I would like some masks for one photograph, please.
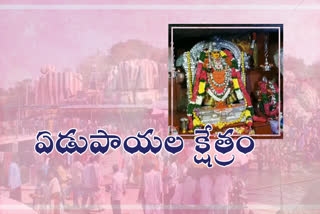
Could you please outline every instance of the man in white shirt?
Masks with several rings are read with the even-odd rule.
[[[168,181],[169,189],[176,186],[178,178],[178,167],[174,159],[171,163],[170,165],[169,163],[168,170],[168,176],[169,180]]]
[[[170,213],[171,214],[179,214],[184,212],[178,209],[174,209],[177,207],[182,205],[183,187],[184,189],[183,182],[178,181],[176,185],[175,190],[173,196],[170,201],[171,208]]]
[[[60,214],[62,213],[61,206],[62,202],[61,191],[61,187],[59,181],[57,177],[57,174],[55,170],[52,169],[48,171],[49,185],[48,191],[49,189],[50,205],[51,209],[53,214]]]
[[[93,207],[95,207],[95,192],[99,190],[98,176],[97,175],[96,169],[94,165],[94,163],[96,156],[93,156],[89,158],[89,162],[84,166],[82,176],[82,186],[83,190],[82,194],[82,207],[85,208],[88,206]]]
[[[223,207],[220,208],[215,210],[214,213],[217,214],[224,214],[228,213],[227,211],[227,207],[229,204],[229,193],[232,189],[232,180],[231,176],[224,171],[223,170],[225,169],[221,170],[216,178],[214,185],[213,191],[216,204]]]
[[[162,204],[162,200],[163,186],[162,182],[161,173],[160,172],[155,170],[154,168],[154,164],[149,162],[146,167],[146,170],[144,174],[144,195],[145,207],[145,214],[159,214],[161,213],[161,209],[160,205]]]
[[[114,165],[113,168],[113,170],[114,174],[112,178],[111,193],[111,202],[113,213],[114,214],[121,214],[121,201],[123,197],[126,192],[126,181],[125,177],[122,172],[120,172],[118,165]]]
[[[198,188],[197,180],[193,177],[195,176],[191,169],[189,168],[187,171],[187,173],[185,178],[183,182],[182,202],[182,206],[183,205],[186,207],[183,213],[188,214],[193,214],[194,212],[194,210],[188,208],[188,206],[197,204],[196,203],[196,198],[199,191],[197,188]]]
[[[75,207],[79,207],[80,203],[79,204],[79,199],[81,195],[82,191],[82,185],[81,180],[82,182],[83,165],[80,160],[80,156],[75,156],[74,163],[73,163],[71,168],[72,182],[73,200],[73,206]]]
[[[17,163],[17,158],[15,155],[14,158],[12,162],[9,166],[8,181],[8,186],[10,190],[10,198],[15,199],[13,200],[21,201],[21,178],[20,169]]]
[[[166,192],[164,200],[165,204],[168,205],[175,192],[175,189],[178,182],[178,168],[176,163],[174,159],[172,157],[169,161],[167,168],[168,170],[167,178],[166,183]]]
[[[203,206],[208,206],[212,205],[213,203],[212,197],[213,183],[211,176],[207,174],[205,174],[200,177],[200,204]],[[204,209],[200,212],[198,213],[205,214],[210,214],[211,212],[209,207],[207,208],[209,209]]]

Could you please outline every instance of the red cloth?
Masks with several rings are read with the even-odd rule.
[[[267,121],[266,118],[262,117],[259,117],[255,115],[253,117],[253,121],[260,122],[266,122]]]
[[[203,78],[204,75],[206,75],[206,71],[203,71],[202,69],[203,63],[198,63],[196,74],[196,78],[193,90],[192,99],[193,102],[197,101],[196,100],[199,88],[199,84],[201,76]],[[191,79],[190,81],[192,81]]]
[[[240,72],[236,72],[237,77],[239,85],[239,86],[241,90],[244,95],[245,98],[247,102],[247,106],[252,106],[252,103],[249,95],[245,88],[241,78],[241,76]]]

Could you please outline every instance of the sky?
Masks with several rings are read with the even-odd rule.
[[[40,74],[40,68],[46,64],[54,64],[59,71],[68,66],[73,69],[87,56],[94,54],[99,50],[106,53],[114,44],[132,39],[139,39],[156,47],[167,48],[168,41],[168,24],[177,23],[236,24],[284,24],[284,55],[304,60],[304,64],[311,65],[319,61],[320,51],[320,42],[319,38],[320,32],[320,12],[317,8],[316,1],[282,1],[280,5],[287,5],[287,9],[277,10],[276,1],[258,1],[262,4],[267,4],[271,7],[265,8],[248,1],[244,4],[248,9],[241,7],[237,10],[238,1],[226,1],[222,3],[231,7],[223,9],[217,9],[211,8],[207,10],[202,9],[192,10],[194,1],[188,1],[182,6],[190,6],[184,9],[171,8],[170,4],[178,5],[178,2],[167,1],[161,2],[167,6],[159,10],[148,6],[156,3],[148,1],[135,1],[130,5],[141,4],[147,5],[145,10],[131,10],[129,5],[127,9],[121,8],[116,10],[108,8],[97,10],[97,8],[81,9],[62,9],[48,10],[48,8],[36,9],[37,4],[42,1],[24,1],[24,5],[34,6],[34,8],[22,9],[13,6],[19,5],[19,1],[9,1],[3,0],[0,5],[0,71],[2,75],[0,86],[6,88],[11,86],[16,82],[25,78],[37,78]],[[75,5],[73,0],[68,0],[63,3]],[[94,0],[89,3],[102,4],[100,0]],[[208,1],[200,1],[199,4],[206,5]],[[45,3],[53,5],[56,1],[49,1]],[[85,4],[90,1],[79,1],[79,4]],[[121,1],[116,4],[124,4],[128,1]],[[105,4],[112,4],[111,0]]]

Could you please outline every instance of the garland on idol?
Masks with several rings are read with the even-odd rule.
[[[192,88],[193,90],[192,83],[192,79],[191,66],[190,57],[190,53],[188,50],[187,55],[188,70],[189,82],[189,96],[191,101],[192,97]]]
[[[277,85],[276,82],[272,81],[260,81],[259,84],[261,92],[261,100],[259,103],[259,107],[263,114],[267,115],[266,116],[274,119],[278,117],[279,109],[279,90]]]
[[[241,52],[241,62],[242,74],[242,78],[244,86],[246,86],[246,80],[245,71],[244,58],[244,54],[245,53]]]
[[[253,110],[250,97],[245,88],[245,72],[243,51],[241,55],[241,64],[242,72],[237,71],[238,65],[236,60],[228,50],[220,51],[221,60],[215,60],[211,55],[209,51],[204,51],[200,53],[197,70],[193,83],[192,82],[191,62],[190,57],[190,52],[187,52],[188,74],[189,79],[188,90],[190,100],[188,105],[187,114],[189,121],[192,120],[191,127],[189,123],[189,128],[193,129],[204,126],[197,114],[197,112],[201,105],[202,98],[206,92],[215,100],[219,102],[226,100],[230,93],[233,87],[239,101],[245,103],[246,108],[242,113],[238,119],[230,122],[223,122],[219,121],[216,125],[212,124],[212,126],[221,129],[226,126],[232,125],[240,122],[245,115],[246,119],[246,124],[251,127],[253,122],[252,118]],[[222,74],[224,73],[224,80],[219,82],[215,81],[213,74],[213,72],[218,72]],[[228,57],[231,63],[229,65],[224,61]],[[223,88],[222,91],[217,91],[216,88]],[[242,83],[241,75],[242,75],[243,81]],[[196,80],[200,80],[197,83]],[[205,71],[207,72],[200,72]]]

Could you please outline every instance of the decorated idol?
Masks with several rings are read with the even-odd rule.
[[[188,130],[193,130],[198,127],[201,127],[208,123],[219,129],[231,125],[241,123],[250,128],[252,125],[252,120],[253,110],[250,98],[246,90],[245,85],[246,76],[245,75],[245,56],[236,45],[228,41],[216,39],[215,41],[205,42],[201,42],[197,44],[188,52],[184,53],[184,68],[186,72],[188,93],[188,105],[187,114],[189,122]]]

